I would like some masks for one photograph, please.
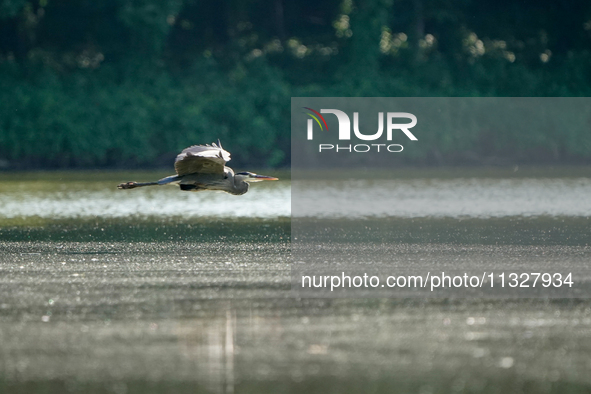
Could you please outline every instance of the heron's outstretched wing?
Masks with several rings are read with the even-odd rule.
[[[175,170],[179,176],[197,173],[203,173],[214,174],[218,173],[223,174],[225,163],[230,160],[230,154],[222,148],[218,140],[218,144],[206,145],[197,145],[184,149],[177,157],[175,161]]]

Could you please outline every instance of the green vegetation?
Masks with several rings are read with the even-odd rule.
[[[289,99],[293,96],[591,96],[591,3],[581,0],[564,3],[528,0],[522,2],[421,0],[328,0],[324,1],[240,0],[107,0],[96,2],[65,0],[1,0],[0,5],[0,166],[12,168],[168,166],[171,158],[186,145],[221,140],[232,152],[236,165],[287,166],[290,161]],[[517,161],[577,162],[591,159],[588,130],[569,130],[569,141],[588,141],[561,147],[558,135],[544,140],[535,154],[516,157]],[[516,142],[510,139],[481,153],[477,145],[481,136],[470,136],[471,151],[492,156]],[[458,155],[452,148],[437,153],[448,162]],[[427,155],[410,159],[414,164],[431,162]]]

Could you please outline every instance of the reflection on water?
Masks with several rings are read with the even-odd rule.
[[[235,370],[234,372],[236,311],[231,309],[228,304],[225,315],[202,321],[181,321],[173,331],[173,335],[179,339],[180,352],[186,358],[192,360],[202,360],[196,365],[195,374],[191,378],[201,382],[204,387],[214,393],[221,393],[232,394],[235,390]]]
[[[227,304],[225,316],[212,314],[205,319],[186,319],[176,322],[155,318],[145,321],[136,321],[131,324],[107,319],[103,321],[69,321],[67,325],[60,322],[61,316],[44,315],[44,320],[29,323],[18,331],[12,326],[0,323],[5,340],[9,334],[13,339],[10,343],[4,343],[0,352],[0,392],[6,393],[21,392],[6,389],[4,380],[15,382],[48,382],[43,393],[94,392],[82,389],[85,382],[102,382],[100,392],[157,392],[158,382],[184,384],[188,387],[180,392],[194,392],[190,389],[200,388],[198,392],[232,394],[235,390],[234,343],[235,339],[236,311]],[[46,389],[52,382],[63,383],[66,387],[52,391]],[[223,303],[218,307],[223,311]],[[83,386],[75,390],[77,385]]]
[[[275,319],[266,320],[270,314],[281,314],[281,308],[275,308],[273,299],[285,299],[289,293],[289,242],[244,242],[237,238],[213,242],[0,242],[0,351],[0,392],[14,392],[11,388],[19,383],[47,382],[26,392],[138,392],[195,392],[233,393],[238,377],[248,379],[250,364],[238,358],[251,351],[256,352],[258,346],[250,347],[251,337],[244,325],[260,324],[258,332],[267,328]],[[245,299],[261,300],[250,304]]]

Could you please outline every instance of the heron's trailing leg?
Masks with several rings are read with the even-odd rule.
[[[159,181],[153,182],[143,182],[145,183],[137,182],[130,182],[122,183],[118,185],[118,189],[132,189],[138,187],[158,185],[163,185],[178,181],[180,180],[180,176],[172,175],[174,176],[170,176],[160,179]]]

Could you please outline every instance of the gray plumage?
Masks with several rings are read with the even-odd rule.
[[[237,195],[245,194],[249,188],[249,182],[254,182],[268,180],[277,180],[277,178],[254,174],[249,172],[235,173],[230,167],[224,166],[230,159],[230,153],[223,149],[219,140],[217,144],[192,146],[185,149],[176,157],[175,164],[176,175],[169,176],[154,182],[147,182],[143,183],[133,182],[122,183],[118,185],[118,189],[129,189],[146,186],[163,185],[176,183],[180,185],[180,190],[189,191],[218,190]]]

